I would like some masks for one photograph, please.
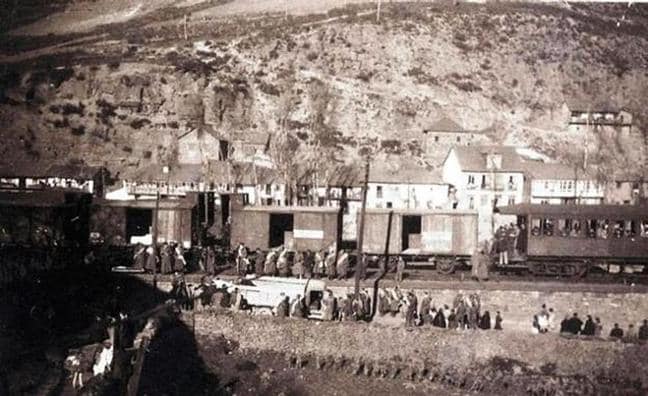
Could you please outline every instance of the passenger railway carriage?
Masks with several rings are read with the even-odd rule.
[[[607,205],[567,205],[519,204],[499,208],[499,214],[514,216],[521,232],[516,245],[519,254],[511,260],[510,268],[525,267],[532,273],[538,275],[553,275],[584,276],[592,267],[597,266],[609,271],[611,266],[619,266],[623,267],[640,266],[645,270],[648,259],[648,206]]]

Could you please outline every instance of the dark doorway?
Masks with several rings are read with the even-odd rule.
[[[270,214],[269,246],[272,248],[285,244],[284,233],[287,231],[293,231],[293,214]]]
[[[412,234],[421,234],[421,216],[403,216],[402,237],[402,250],[405,250],[409,248],[409,236]]]
[[[221,225],[225,225],[230,215],[230,195],[224,194],[220,195],[221,201]]]
[[[130,242],[131,236],[141,236],[149,234],[152,226],[153,216],[153,210],[149,209],[136,209],[128,208],[126,214],[127,221],[126,228],[126,234],[127,242]]]
[[[527,217],[523,215],[519,215],[521,216],[517,216],[517,224],[520,230],[520,233],[517,240],[517,246],[514,246],[519,253],[526,254],[528,241],[528,230]]]

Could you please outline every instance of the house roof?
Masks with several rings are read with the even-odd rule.
[[[621,109],[616,104],[605,101],[600,100],[596,101],[589,98],[569,98],[565,100],[570,111],[595,112],[609,112],[618,113]]]
[[[268,143],[270,135],[268,132],[250,131],[238,134],[232,139],[237,141],[241,141],[247,144],[260,145],[265,145]]]
[[[577,179],[584,180],[596,180],[595,171],[592,169],[583,170],[575,167],[559,163],[548,163],[540,161],[526,161],[524,165],[526,169],[526,173],[533,179],[542,180],[573,180]]]
[[[372,162],[370,167],[369,182],[374,183],[409,184],[443,184],[440,167],[432,167],[421,164],[411,157],[402,157],[390,157]]]
[[[335,187],[357,187],[361,186],[364,175],[364,167],[356,165],[344,164],[329,164],[327,169],[319,172],[319,183],[324,186]],[[298,171],[297,183],[300,185],[308,185],[312,183],[312,177],[315,171],[312,167],[302,166]]]
[[[104,168],[99,166],[79,165],[74,165],[69,164],[65,165],[52,165],[47,171],[47,176],[54,177],[70,178],[87,179],[92,179],[98,175],[102,172]]]
[[[452,119],[446,116],[445,116],[423,129],[426,132],[458,132],[460,133],[471,132],[466,130]]]
[[[141,182],[166,182],[167,180],[172,183],[198,183],[203,182],[221,184],[238,184],[249,185],[257,183],[260,184],[269,184],[277,179],[276,172],[272,169],[256,166],[252,163],[242,162],[216,161],[209,161],[207,165],[199,164],[177,164],[169,167],[169,174],[163,173],[163,165],[159,164],[152,164],[139,170],[130,177],[131,180]]]
[[[542,204],[516,204],[497,208],[500,214],[522,215],[526,214],[530,214],[568,218],[573,217],[587,217],[591,219],[604,218],[612,219],[635,218],[644,218],[648,211],[648,207],[641,205],[582,205],[570,204],[564,205]]]
[[[453,150],[457,156],[460,166],[463,171],[482,172],[524,172],[526,169],[521,155],[517,153],[516,148],[512,146],[457,146],[450,150],[448,157]],[[488,154],[498,154],[502,156],[502,163],[500,169],[492,169],[488,168],[486,158]]]
[[[19,161],[14,161],[0,164],[0,177],[8,177],[6,178],[15,177],[20,178],[24,177],[28,178],[33,177],[35,178],[47,176],[47,171],[51,164],[39,162]]]

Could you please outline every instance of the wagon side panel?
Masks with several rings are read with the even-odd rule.
[[[330,246],[336,241],[337,225],[337,213],[299,212],[295,213],[293,234],[294,240],[294,248],[299,251],[303,251],[309,249],[314,251]]]
[[[265,212],[259,212],[242,210],[233,212],[231,228],[231,243],[233,247],[240,242],[243,242],[248,248],[253,250],[259,248],[262,250],[269,250],[269,213]]]

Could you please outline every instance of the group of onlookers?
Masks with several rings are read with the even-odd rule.
[[[584,323],[575,311],[572,315],[566,315],[559,325],[558,330],[560,334],[590,336],[600,338],[604,338],[604,327],[599,317],[594,317],[587,315]],[[648,340],[648,320],[644,320],[638,331],[633,323],[629,324],[626,332],[621,328],[618,323],[615,323],[609,333],[608,338],[615,340],[621,340],[629,342],[644,342]],[[544,303],[539,313],[533,317],[532,332],[538,334],[551,332],[556,330],[556,316],[553,308],[547,308]]]

